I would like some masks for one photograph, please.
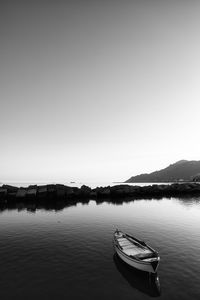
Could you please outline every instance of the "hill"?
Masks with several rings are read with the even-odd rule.
[[[191,181],[198,174],[199,176],[200,170],[200,161],[195,161],[182,160],[170,165],[167,167],[158,171],[155,171],[151,173],[147,174],[142,174],[135,176],[132,177],[125,181],[126,183],[145,182],[166,182],[187,181]]]

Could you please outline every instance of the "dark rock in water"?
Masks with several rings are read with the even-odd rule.
[[[165,185],[151,185],[140,187],[142,186],[125,185],[121,184],[115,186],[99,187],[92,189],[86,186],[82,186],[81,188],[61,185],[33,186],[29,186],[28,188],[18,188],[16,192],[8,192],[7,189],[0,187],[0,210],[8,208],[12,208],[21,210],[26,209],[32,212],[42,208],[53,210],[59,210],[69,206],[76,205],[77,202],[86,203],[91,199],[95,199],[97,204],[103,203],[104,201],[114,203],[118,205],[124,202],[129,202],[135,199],[161,199],[164,197],[168,198],[173,197],[180,197],[185,199],[193,197],[200,197],[200,184],[193,182],[178,184],[180,183]]]
[[[36,189],[37,191],[38,186],[36,185],[29,185],[28,189]]]
[[[3,185],[2,188],[7,189],[8,193],[10,193],[17,192],[19,188],[14,186],[8,185]]]
[[[64,198],[66,195],[66,191],[65,186],[60,184],[56,184],[57,197],[60,198]]]
[[[76,198],[81,197],[81,192],[80,188],[76,187],[71,188],[73,189],[73,193],[72,196]]]
[[[188,194],[200,193],[200,185],[198,184],[193,185],[190,183],[185,183],[181,184],[177,183],[176,184],[168,185],[159,185],[145,186],[141,187],[137,186],[137,187],[125,185],[119,185],[111,187],[111,196],[114,197],[122,197],[131,196],[135,197],[154,196],[172,196]]]
[[[109,197],[111,193],[110,186],[106,187],[98,187],[92,190],[92,194],[95,195],[97,196],[95,197],[101,197],[99,198],[104,197]]]
[[[28,203],[26,206],[27,211],[32,212],[32,213],[36,212],[36,204],[34,203],[30,203],[32,204]]]
[[[26,196],[27,190],[24,188],[19,188],[16,194],[16,198],[25,198]]]
[[[128,185],[115,185],[117,186],[113,186],[110,188],[111,196],[118,196],[116,197],[130,195],[134,194],[134,190],[135,190],[132,186]],[[136,188],[137,192],[141,189],[140,188]]]
[[[3,199],[5,199],[7,195],[7,189],[0,187],[0,200]]]
[[[44,186],[38,186],[37,191],[37,195],[38,197],[43,199],[47,197],[47,185],[42,185]]]
[[[70,198],[74,195],[73,187],[65,186],[66,195],[69,199]]]
[[[98,187],[94,189],[84,185],[80,188],[76,187],[72,187],[66,186],[62,184],[36,186],[38,185],[30,186],[27,188],[18,188],[10,186],[5,185],[2,187],[0,187],[0,199],[3,199],[4,202],[7,201],[11,204],[16,202],[17,203],[19,199],[27,199],[29,204],[33,200],[38,203],[43,203],[44,199],[46,203],[52,203],[60,201],[70,204],[75,203],[80,200],[85,202],[89,199],[96,199],[100,203],[101,199],[109,198],[116,203],[119,203],[125,199],[129,199],[150,198],[155,197],[157,198],[177,196],[200,195],[200,184],[193,182],[189,182],[185,183],[177,183],[166,185],[163,184],[159,185],[155,184],[141,187],[142,186],[136,186],[124,184],[117,185],[110,187],[111,186],[103,187]]]
[[[85,197],[89,196],[87,197],[89,197],[91,192],[91,188],[85,185],[82,185],[80,191],[81,191],[81,195]]]
[[[90,194],[90,196],[93,200],[94,197],[94,200],[97,196],[97,192],[96,189],[93,189]]]
[[[47,191],[48,199],[52,199],[56,197],[56,191],[57,193],[56,187],[57,186],[53,184],[49,184],[48,186],[47,184]]]
[[[29,186],[27,190],[27,192],[26,196],[29,198],[35,198],[37,193],[37,186]]]
[[[19,188],[14,186],[8,185],[3,185],[2,188],[7,190],[7,198],[11,200],[12,199],[16,197],[17,192],[19,189]]]

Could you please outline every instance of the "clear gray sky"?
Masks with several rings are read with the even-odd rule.
[[[124,0],[98,0],[59,0],[9,1],[1,1],[0,15],[0,181],[85,181],[124,180],[133,175],[162,168],[180,159],[200,159],[200,116],[200,1]]]

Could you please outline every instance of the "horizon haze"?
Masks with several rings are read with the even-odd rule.
[[[12,0],[1,2],[0,19],[0,37],[1,43],[0,60],[1,64],[0,75],[0,133],[1,139],[0,172],[0,182],[79,181],[83,182],[114,181],[123,181],[132,176],[161,169],[181,159],[192,160],[200,160],[200,145],[198,136],[200,103],[199,81],[200,77],[200,41],[199,36],[200,20],[199,15],[200,1],[159,1],[155,0],[129,1],[103,1],[91,0],[81,1]]]

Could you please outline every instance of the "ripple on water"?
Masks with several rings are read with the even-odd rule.
[[[18,298],[23,299],[39,299],[46,298],[51,299],[87,299],[147,299],[153,296],[158,296],[162,299],[200,299],[199,283],[200,273],[200,260],[199,256],[200,242],[200,209],[199,200],[190,199],[165,199],[159,200],[143,200],[117,205],[105,203],[98,205],[93,201],[86,205],[79,205],[67,208],[57,213],[49,211],[37,211],[33,214],[23,211],[4,211],[0,219],[0,264],[1,274],[0,287],[2,294],[2,300]],[[120,260],[116,261],[113,256],[112,235],[116,226],[148,242],[154,248],[159,251],[161,258],[158,274],[158,278],[161,286],[161,294],[155,294],[155,290],[149,287],[149,281],[140,274],[127,270],[127,266],[122,265]]]

